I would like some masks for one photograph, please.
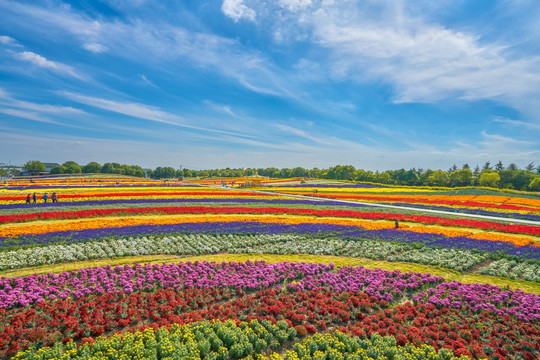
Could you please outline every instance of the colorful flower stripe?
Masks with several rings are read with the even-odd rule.
[[[289,224],[273,222],[256,222],[257,218],[250,219],[253,221],[233,221],[233,218],[222,215],[219,221],[214,222],[201,220],[197,218],[197,222],[182,222],[177,221],[171,224],[163,224],[110,227],[90,229],[56,231],[35,235],[28,235],[15,238],[0,238],[0,247],[5,247],[31,245],[46,245],[61,242],[82,242],[97,239],[150,235],[160,236],[171,233],[232,233],[291,234],[318,236],[333,236],[344,237],[359,240],[365,239],[377,241],[383,241],[405,243],[419,243],[436,247],[484,251],[492,253],[502,253],[517,256],[524,259],[535,259],[540,260],[540,247],[529,245],[518,247],[512,245],[513,239],[511,235],[505,242],[480,240],[467,237],[450,237],[438,234],[389,229],[373,230],[362,230],[355,226],[324,223],[305,223]],[[206,220],[216,220],[212,216]]]
[[[532,301],[533,306],[539,301],[515,292],[505,292],[506,300],[497,299],[492,303],[498,306],[504,304],[514,316],[489,309],[479,314],[469,306],[463,303],[442,307],[421,303],[414,305],[408,303],[386,309],[388,302],[361,292],[336,292],[322,286],[319,290],[292,290],[294,286],[289,286],[289,292],[269,289],[247,294],[243,291],[211,288],[199,289],[187,288],[183,290],[158,288],[151,292],[131,293],[107,293],[88,297],[83,300],[67,298],[53,302],[43,302],[31,307],[0,310],[5,320],[0,349],[5,351],[8,339],[24,344],[22,349],[17,346],[6,351],[11,352],[24,349],[31,341],[44,342],[54,340],[47,335],[55,332],[57,341],[71,333],[71,340],[100,335],[115,328],[145,329],[139,325],[144,321],[153,321],[152,328],[212,319],[226,320],[230,318],[248,321],[254,320],[275,322],[280,319],[284,329],[294,326],[300,331],[313,333],[327,328],[339,326],[339,330],[366,339],[375,334],[396,336],[397,343],[402,346],[408,343],[419,345],[427,343],[436,348],[448,348],[459,354],[481,358],[487,352],[530,354],[532,349],[539,345],[540,327],[533,316],[528,320],[520,310],[518,301]],[[328,278],[329,273],[324,271],[315,276],[324,276],[330,286],[349,286],[351,279],[345,276]],[[492,298],[500,288],[477,287],[475,291]],[[346,268],[345,275],[355,274],[354,268]],[[437,288],[450,285],[455,283],[441,283]],[[512,342],[504,338],[502,334],[510,335]],[[437,292],[431,288],[427,291]]]
[[[269,349],[276,350],[282,349],[287,342],[305,336],[306,328],[301,327],[288,328],[287,323],[282,322],[276,326],[264,321],[253,320],[249,324],[230,321],[226,323],[202,321],[182,326],[173,325],[169,329],[164,327],[114,336],[110,339],[104,338],[93,339],[78,349],[74,343],[70,342],[65,345],[60,344],[37,351],[33,349],[17,354],[15,360],[52,359],[96,359],[102,357],[105,349],[109,358],[118,359],[188,359],[192,360],[213,359],[247,359],[264,360],[269,358],[261,353],[269,353]],[[376,334],[369,339],[362,339],[338,332],[330,334],[316,334],[300,343],[296,343],[283,357],[275,351],[270,356],[270,360],[285,360],[316,359],[352,359],[381,360],[381,354],[391,354],[392,358],[414,360],[468,360],[468,356],[455,356],[449,349],[437,349],[427,345],[417,346],[410,344],[398,347],[396,338],[389,336],[382,337]]]
[[[540,246],[540,240],[537,244],[530,238],[496,233],[486,232],[478,233],[469,235],[470,238],[482,240],[497,241],[510,242],[515,245],[518,246],[532,245],[533,246]]]
[[[137,183],[109,184],[87,184],[76,186],[72,184],[47,184],[39,185],[17,186],[11,186],[8,188],[0,189],[0,193],[10,193],[15,192],[15,190],[29,191],[46,189],[50,191],[56,191],[60,192],[65,191],[84,191],[88,190],[97,191],[109,191],[112,189],[152,189],[150,188],[162,189],[193,188],[204,189],[199,186],[187,184],[169,184],[165,185],[160,182],[152,183],[145,184]]]
[[[240,198],[232,196],[228,197],[205,196],[172,198],[168,196],[160,198],[155,197],[143,199],[121,199],[107,200],[109,199],[97,200],[77,201],[75,200],[67,202],[65,201],[53,203],[51,202],[34,204],[16,203],[0,205],[0,210],[25,209],[34,209],[36,210],[78,206],[111,205],[116,204],[126,205],[130,204],[161,203],[193,203],[200,202],[223,203],[231,202],[238,203],[285,204],[320,206],[332,206],[362,208],[372,208],[371,206],[359,203],[351,203],[345,204],[341,202],[330,200],[300,200],[283,197],[271,198],[254,196],[249,198],[244,197]],[[501,212],[497,212],[475,209],[461,209],[460,212],[472,213],[474,214],[514,218],[540,221],[540,216],[527,214]],[[437,206],[415,205],[415,207],[449,211],[455,211],[455,208]],[[397,203],[395,205],[409,206],[411,204]]]
[[[25,307],[31,304],[58,298],[64,299],[70,297],[76,299],[93,294],[101,294],[128,293],[165,288],[181,289],[186,288],[226,288],[258,290],[276,286],[290,280],[301,279],[308,275],[314,276],[320,273],[331,271],[335,265],[296,263],[284,263],[268,264],[263,261],[236,263],[184,262],[159,265],[142,264],[88,268],[58,274],[36,275],[8,279],[0,277],[0,308],[19,306]],[[387,278],[396,278],[399,274],[385,272]],[[410,284],[418,286],[423,284],[413,280]],[[420,274],[411,274],[405,276],[406,279]],[[379,271],[365,269],[375,275]],[[384,287],[378,290],[384,291]],[[369,282],[364,286],[369,286]]]
[[[0,227],[0,238],[5,237],[14,237],[22,235],[39,234],[56,231],[78,231],[88,229],[92,229],[141,225],[149,225],[172,224],[187,222],[216,222],[239,221],[254,221],[262,223],[273,223],[292,224],[313,223],[343,225],[361,227],[367,229],[377,229],[394,228],[393,222],[385,221],[375,221],[356,219],[307,216],[283,215],[251,214],[216,214],[211,216],[208,214],[183,214],[181,215],[163,215],[92,219],[84,219],[72,221],[48,221],[43,223],[13,224],[4,225]]]
[[[297,330],[310,332],[322,331],[331,326],[339,326],[339,331],[367,340],[374,334],[397,336],[395,341],[400,347],[410,343],[414,345],[428,344],[437,349],[445,348],[479,358],[487,358],[484,346],[501,354],[523,352],[531,345],[540,334],[540,328],[513,318],[498,316],[489,313],[477,314],[452,308],[438,308],[430,304],[413,305],[408,303],[389,309],[382,309],[383,302],[362,293],[339,293],[327,291],[296,291],[288,294],[270,290],[260,291],[254,294],[233,294],[219,290],[186,289],[182,292],[166,289],[152,293],[130,294],[123,297],[109,294],[93,297],[89,303],[68,299],[59,301],[54,304],[42,303],[32,309],[11,309],[6,315],[6,320],[17,319],[5,324],[4,339],[9,336],[14,340],[48,341],[50,333],[73,333],[71,340],[77,340],[86,336],[98,336],[107,331],[132,325],[128,330],[146,328],[135,325],[143,321],[153,320],[152,328],[181,325],[204,320],[221,320],[242,318],[246,321],[268,322],[279,325],[283,330],[294,326]],[[515,340],[511,342],[502,338],[501,333]],[[320,343],[320,338],[315,335],[311,338]],[[175,314],[181,306],[183,313]],[[0,350],[5,348],[0,341]],[[309,350],[314,346],[306,345]]]
[[[291,199],[284,197],[278,197],[269,199],[268,197],[260,197],[256,196],[248,198],[243,197],[239,198],[234,196],[228,197],[203,196],[175,198],[165,198],[129,199],[121,200],[117,199],[113,200],[95,200],[48,203],[30,204],[20,203],[4,205],[0,205],[0,210],[23,209],[34,208],[38,209],[47,208],[60,208],[68,206],[90,206],[99,205],[128,204],[163,203],[195,203],[200,202],[223,203],[228,203],[232,202],[241,204],[246,203],[277,204],[311,205],[316,206],[344,206],[358,208],[372,208],[371,206],[362,204],[345,204],[330,200],[326,201],[312,200],[305,200]]]
[[[374,333],[396,336],[397,344],[402,345],[409,343],[417,345],[428,344],[438,349],[445,348],[453,350],[455,355],[464,355],[474,359],[500,359],[506,356],[522,356],[526,358],[534,358],[533,351],[539,346],[538,341],[540,337],[540,327],[507,316],[495,315],[490,312],[474,313],[468,310],[458,309],[451,307],[438,307],[431,304],[416,304],[407,303],[389,309],[385,309],[362,319],[353,325],[338,327],[339,331],[363,338],[369,338]]]
[[[116,198],[123,197],[128,198],[139,197],[162,196],[232,196],[230,195],[251,197],[255,195],[251,192],[233,191],[196,191],[188,190],[184,191],[170,190],[169,191],[155,192],[142,191],[105,193],[92,193],[62,194],[62,200],[86,198],[101,198],[105,197],[110,198]],[[6,201],[24,201],[27,195],[18,195],[16,196],[5,196],[1,198],[3,202]],[[257,193],[256,196],[263,197],[274,197],[277,195],[271,194]]]
[[[139,214],[152,213],[175,214],[215,214],[228,213],[232,214],[241,213],[283,214],[306,215],[330,217],[347,217],[378,220],[390,220],[409,221],[449,226],[468,227],[486,229],[492,229],[502,227],[499,223],[483,221],[463,219],[449,219],[431,216],[378,213],[361,212],[349,210],[327,210],[265,207],[261,208],[237,207],[205,207],[207,206],[195,207],[192,206],[188,207],[157,207],[126,209],[104,209],[86,210],[67,212],[51,212],[0,216],[0,223],[5,223],[49,219],[71,219],[111,215],[122,214]]]
[[[342,267],[335,273],[330,272],[335,265],[296,263],[284,263],[268,264],[263,261],[240,263],[215,263],[203,262],[154,265],[147,264],[143,266],[139,264],[133,266],[100,267],[81,269],[77,272],[66,272],[58,274],[36,275],[8,279],[0,278],[0,308],[19,306],[23,307],[58,297],[62,299],[70,297],[77,299],[93,294],[118,293],[129,293],[141,291],[148,291],[160,288],[215,288],[226,287],[256,290],[282,285],[286,282],[295,281],[287,286],[291,289],[315,289],[323,287],[341,291],[363,291],[369,295],[388,301],[401,298],[404,294],[414,292],[426,286],[441,283],[444,279],[430,274],[391,272],[378,269],[374,270],[364,268]]]
[[[473,202],[471,201],[465,202],[444,200],[424,199],[414,196],[409,197],[394,195],[385,196],[369,195],[358,195],[326,194],[321,192],[314,194],[310,193],[306,193],[306,195],[329,198],[348,200],[359,200],[375,202],[404,202],[410,204],[423,204],[446,205],[453,205],[458,207],[471,208],[487,208],[504,210],[521,211],[535,213],[540,213],[540,208],[501,204],[490,204],[479,202]],[[294,193],[284,191],[283,194],[292,194]]]
[[[429,209],[463,213],[492,216],[501,217],[515,218],[519,219],[540,221],[540,215],[536,215],[525,212],[511,212],[504,210],[489,210],[469,208],[455,207],[440,206],[434,205],[430,205],[414,204],[414,207],[420,209]],[[392,203],[393,205],[402,206],[411,206],[410,203],[399,203]]]
[[[502,226],[498,223],[464,219],[451,219],[429,216],[361,212],[349,210],[322,210],[312,209],[278,208],[216,207],[152,207],[148,208],[124,209],[107,209],[85,210],[69,212],[50,212],[0,216],[0,223],[49,219],[72,219],[121,214],[146,214],[150,213],[169,214],[281,214],[304,215],[323,217],[346,217],[362,219],[408,221],[459,227],[467,227],[483,229],[493,229],[497,231],[521,233],[536,235],[540,235],[540,227],[525,225],[508,225]],[[5,236],[0,229],[0,236]]]

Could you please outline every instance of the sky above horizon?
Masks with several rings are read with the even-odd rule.
[[[72,1],[0,0],[0,163],[23,164],[29,160],[62,163],[71,159],[83,165],[91,161],[133,164],[149,167],[166,166],[200,169],[250,167],[284,167],[325,168],[340,164],[371,170],[410,168],[448,169],[453,164],[483,165],[487,161],[517,164],[521,168],[532,162],[540,166],[540,2],[535,0],[417,1],[288,0],[161,1],[149,0],[94,0]]]

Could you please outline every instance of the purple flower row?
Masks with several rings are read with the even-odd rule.
[[[430,287],[442,282],[444,278],[427,274],[423,274],[410,272],[406,273],[402,273],[396,270],[392,272],[379,269],[373,270],[360,267],[345,266],[340,268],[336,273],[327,272],[314,275],[308,275],[301,281],[287,285],[287,289],[291,289],[301,290],[306,289],[310,290],[314,289],[323,288],[339,292],[345,291],[360,292],[364,292],[370,296],[374,296],[387,301],[392,301],[397,298],[400,298],[409,292],[414,292],[421,288],[426,286]]]
[[[465,308],[470,309],[477,312],[487,310],[495,313],[499,315],[513,315],[523,320],[530,321],[540,321],[540,296],[532,293],[526,293],[519,289],[514,291],[489,284],[464,284],[456,281],[441,283],[436,287],[416,295],[412,298],[417,302],[430,303],[442,307]]]
[[[144,264],[87,268],[58,274],[34,275],[9,279],[5,278],[0,278],[0,308],[4,308],[16,306],[27,306],[39,302],[68,297],[79,298],[94,294],[115,293],[130,293],[140,291],[151,291],[157,288],[172,288],[179,289],[196,287],[201,288],[230,287],[251,290],[259,290],[264,289],[302,278],[307,275],[313,276],[333,269],[333,264],[329,265],[310,263],[286,263],[268,264],[263,261],[249,262],[244,263],[228,262],[217,263],[203,262],[185,262],[158,265]]]

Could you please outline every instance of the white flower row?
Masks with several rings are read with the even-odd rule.
[[[480,273],[487,275],[507,277],[513,279],[522,279],[530,281],[540,282],[540,264],[524,263],[512,260],[500,259],[502,260],[495,261],[489,265],[481,269]]]
[[[403,261],[431,265],[435,265],[459,271],[467,270],[486,259],[488,255],[478,254],[466,250],[430,248],[424,247],[426,248],[412,250],[396,255],[391,256],[387,259],[390,261]]]

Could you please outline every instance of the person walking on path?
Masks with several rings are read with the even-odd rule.
[[[57,202],[57,195],[54,191],[52,194],[52,197],[51,198],[53,203],[56,202]]]
[[[31,196],[29,193],[26,198],[26,204],[30,204],[31,202]]]
[[[43,196],[44,203],[46,203],[49,197],[47,193],[46,192]]]
[[[36,203],[37,199],[37,196],[35,192],[34,192],[32,196],[33,202],[34,203]]]

